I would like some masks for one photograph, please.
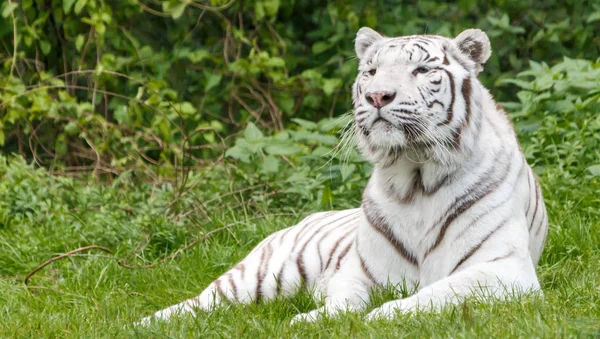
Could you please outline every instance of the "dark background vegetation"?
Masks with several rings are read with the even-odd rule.
[[[194,166],[212,161],[233,143],[233,136],[251,122],[263,130],[280,131],[296,126],[292,119],[299,118],[316,122],[324,118],[340,116],[350,109],[350,87],[356,72],[357,63],[353,50],[353,39],[359,27],[370,26],[389,36],[427,33],[454,36],[466,28],[477,27],[487,32],[491,39],[493,54],[481,78],[499,101],[517,101],[518,87],[503,82],[528,68],[531,60],[552,65],[567,57],[594,60],[600,52],[600,5],[589,1],[482,1],[464,0],[448,3],[437,1],[360,1],[260,0],[256,1],[104,0],[3,0],[1,7],[0,34],[1,85],[0,106],[0,144],[5,154],[17,153],[40,166],[62,173],[120,173],[126,169],[143,170],[159,176],[173,177],[176,166]],[[14,45],[14,27],[18,44]]]
[[[389,36],[427,33],[454,36],[472,26],[488,32],[494,53],[479,77],[513,119],[526,158],[540,177],[549,214],[550,234],[538,271],[547,302],[517,301],[512,304],[449,311],[438,318],[427,315],[377,328],[351,317],[320,329],[325,336],[418,334],[445,337],[449,332],[472,336],[561,337],[574,332],[584,336],[598,336],[600,261],[600,1],[439,1],[185,0],[0,0],[0,305],[0,335],[65,337],[131,336],[129,324],[155,310],[194,295],[243,256],[262,238],[316,210],[358,207],[370,168],[353,149],[351,133],[343,137],[340,131],[350,129],[350,87],[356,74],[353,40],[360,26],[369,26]],[[275,303],[272,308],[253,307],[168,327],[173,336],[229,333],[280,336],[292,314],[317,306],[307,297],[293,303]],[[153,265],[151,270],[129,270],[119,266],[112,256],[80,253],[39,271],[24,290],[23,279],[32,269],[54,255],[92,244],[108,247],[123,265]],[[311,328],[297,335],[315,335]]]

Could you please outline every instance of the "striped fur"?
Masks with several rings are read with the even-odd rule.
[[[356,52],[360,60],[359,73],[353,87],[355,129],[359,148],[365,157],[374,164],[373,174],[364,192],[362,208],[313,214],[297,225],[273,234],[262,242],[242,261],[212,283],[198,296],[158,312],[153,317],[165,320],[177,313],[211,309],[226,300],[245,303],[291,295],[304,287],[325,298],[325,305],[317,310],[296,316],[293,321],[314,320],[323,313],[334,314],[342,310],[362,310],[368,302],[370,288],[388,283],[419,288],[415,294],[407,298],[386,303],[369,314],[368,318],[388,317],[421,309],[437,310],[445,305],[459,303],[465,296],[480,292],[500,298],[539,289],[535,268],[540,257],[548,230],[546,210],[537,180],[520,149],[510,121],[476,77],[492,52],[487,36],[479,30],[467,30],[454,39],[435,36],[417,36],[386,38],[367,27],[357,33]],[[383,93],[389,96],[382,105]]]

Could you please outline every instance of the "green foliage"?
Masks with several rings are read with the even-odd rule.
[[[542,172],[545,166],[549,166],[562,171],[570,177],[598,177],[598,164],[600,164],[600,116],[596,113],[600,111],[600,60],[595,62],[584,60],[566,58],[550,68],[545,62],[541,63],[531,62],[530,69],[519,74],[517,79],[509,79],[503,82],[515,84],[522,89],[516,94],[520,102],[506,105],[515,121],[517,131],[521,137],[524,150],[530,163],[538,167],[538,172]]]
[[[10,337],[253,336],[406,337],[597,337],[600,332],[598,286],[600,267],[600,146],[600,61],[596,60],[600,44],[600,6],[581,1],[499,1],[419,2],[279,0],[237,1],[213,0],[5,0],[0,5],[0,144],[5,155],[0,156],[0,291],[0,335]],[[494,51],[481,79],[511,115],[527,158],[540,177],[549,214],[550,234],[538,271],[546,299],[528,298],[490,305],[473,301],[437,314],[421,314],[389,322],[365,323],[359,314],[296,327],[286,325],[293,315],[318,306],[306,294],[265,305],[236,306],[144,329],[134,329],[130,324],[151,312],[196,294],[270,233],[293,224],[311,211],[357,207],[371,169],[355,151],[348,129],[351,85],[357,64],[352,47],[355,32],[365,24],[390,35],[430,33],[452,36],[469,27],[478,27],[489,33]],[[22,277],[51,256],[91,244],[106,246],[131,265],[155,263],[196,240],[196,245],[150,270],[125,270],[111,257],[88,253],[55,262],[32,277],[33,293],[23,288]],[[375,295],[372,307],[394,297],[390,290]],[[84,173],[105,174],[100,181]]]
[[[384,1],[330,1],[325,3],[312,0],[196,1],[12,0],[1,4],[0,39],[5,47],[0,53],[0,143],[5,153],[17,152],[43,166],[65,172],[119,173],[132,168],[159,176],[172,176],[180,166],[193,166],[220,155],[231,142],[226,136],[243,130],[250,121],[262,129],[282,131],[296,118],[314,121],[341,115],[349,108],[351,83],[357,66],[352,46],[355,33],[361,25],[371,26],[389,35],[432,33],[452,36],[469,27],[480,27],[491,36],[494,53],[482,76],[488,88],[526,68],[529,60],[553,63],[564,55],[574,58],[594,58],[598,52],[600,7],[579,2],[493,1],[485,3],[468,0],[454,4],[426,1],[399,3]],[[498,100],[514,100],[513,88],[494,89]],[[277,162],[268,157],[267,167],[274,172]]]
[[[251,184],[262,181],[273,182],[271,186],[284,192],[298,195],[309,201],[320,200],[319,208],[326,209],[340,206],[332,200],[334,196],[343,197],[345,202],[353,201],[360,202],[361,193],[371,168],[358,154],[350,142],[341,142],[335,133],[341,128],[350,126],[351,116],[345,115],[335,119],[323,119],[317,123],[297,118],[293,119],[295,126],[267,137],[252,123],[248,124],[242,136],[237,138],[234,146],[228,149],[225,155],[231,158],[239,160],[238,169]]]

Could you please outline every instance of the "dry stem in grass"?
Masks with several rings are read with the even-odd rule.
[[[124,268],[131,269],[151,269],[172,259],[179,255],[181,253],[191,248],[200,242],[209,238],[213,234],[224,230],[228,230],[233,226],[245,223],[249,221],[276,216],[295,216],[298,214],[292,213],[280,213],[278,214],[271,214],[250,218],[243,221],[236,222],[217,228],[206,233],[201,237],[192,241],[184,247],[176,250],[167,256],[156,262],[146,265],[132,265],[126,262],[124,259],[115,257],[113,251],[103,246],[97,245],[91,245],[78,248],[51,258],[38,266],[26,275],[24,282],[25,286],[28,287],[28,282],[34,275],[45,267],[59,260],[69,257],[79,256],[78,253],[93,250],[98,250],[110,254],[109,258],[115,260],[118,265]]]

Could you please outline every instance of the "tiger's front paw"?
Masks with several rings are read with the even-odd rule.
[[[306,313],[296,314],[298,315],[294,316],[290,322],[291,325],[298,324],[298,323],[307,322],[311,323],[317,321],[322,312],[321,313],[320,309],[317,309]]]
[[[371,321],[383,319],[392,319],[396,317],[398,313],[404,313],[402,307],[402,302],[398,300],[394,301],[388,302],[370,312],[366,317],[367,321]]]

